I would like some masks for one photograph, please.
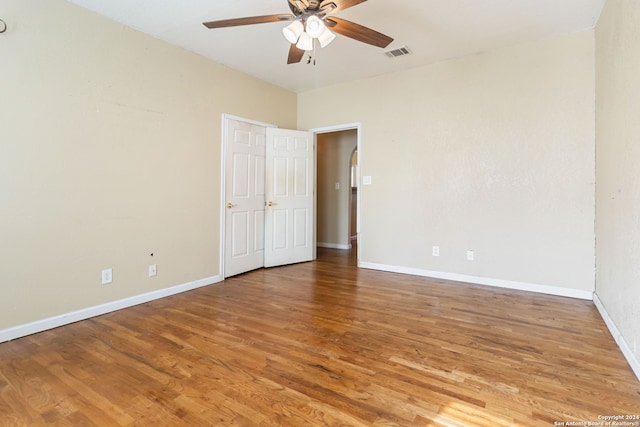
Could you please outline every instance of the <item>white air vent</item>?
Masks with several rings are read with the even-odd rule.
[[[393,58],[401,56],[405,56],[411,54],[411,51],[406,46],[401,48],[385,52],[385,53],[389,58]]]

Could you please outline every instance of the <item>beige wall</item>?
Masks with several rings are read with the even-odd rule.
[[[596,293],[638,362],[640,359],[640,153],[640,121],[638,117],[640,110],[640,37],[640,2],[633,0],[608,0],[597,27],[596,94],[596,123],[597,229],[597,278]]]
[[[424,67],[299,94],[298,101],[298,128],[315,128],[355,122],[362,122],[361,176],[372,176],[372,185],[361,186],[361,262],[572,289],[588,296],[594,289],[594,128],[595,92],[593,30],[566,37],[511,47]],[[466,261],[466,250],[475,250],[475,262]],[[440,245],[440,257],[431,256],[431,246]]]
[[[0,329],[135,295],[219,275],[221,114],[228,113],[291,128],[296,126],[296,95],[231,70],[186,51],[151,38],[61,0],[2,0],[2,17],[10,29],[0,37],[0,269]],[[114,283],[100,286],[100,270],[113,267]],[[147,278],[148,264],[158,264],[158,277]]]
[[[350,174],[352,153],[357,144],[357,130],[348,130],[344,131],[317,134],[317,195],[318,199],[317,208],[317,243],[332,246],[345,247],[350,244],[350,212],[351,178]],[[335,188],[336,183],[340,183],[340,189]]]
[[[0,329],[192,281],[219,275],[220,118],[223,112],[292,128],[308,129],[361,121],[363,148],[359,156],[363,175],[373,176],[373,185],[361,187],[363,211],[361,258],[367,262],[568,288],[587,292],[594,290],[594,134],[597,140],[597,210],[598,250],[597,294],[639,359],[640,323],[637,311],[640,245],[637,143],[637,94],[640,89],[638,43],[639,4],[630,0],[609,0],[597,31],[597,58],[592,30],[562,38],[507,48],[411,70],[295,95],[124,27],[61,0],[2,0],[2,18],[10,24],[0,43],[0,185]],[[114,268],[114,283],[100,286],[100,269]],[[158,263],[158,277],[147,278],[147,266]],[[474,249],[476,261],[465,261],[465,250]],[[431,257],[431,245],[440,245],[441,257]],[[597,62],[597,131],[594,117]]]

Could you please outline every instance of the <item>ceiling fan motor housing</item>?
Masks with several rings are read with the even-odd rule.
[[[318,15],[322,18],[334,11],[338,7],[333,1],[305,0],[289,0],[288,4],[293,14],[297,17],[304,15],[311,16]]]

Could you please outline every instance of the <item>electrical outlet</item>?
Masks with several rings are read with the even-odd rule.
[[[467,250],[467,260],[469,261],[473,261],[474,259],[474,251],[472,250]]]
[[[155,264],[151,265],[149,265],[148,273],[149,277],[153,277],[156,276],[157,272],[157,265]]]
[[[439,246],[433,246],[432,249],[432,254],[434,257],[438,257],[440,254],[439,250]]]
[[[106,269],[101,271],[101,284],[107,284],[112,283],[113,279],[113,273],[112,269]]]

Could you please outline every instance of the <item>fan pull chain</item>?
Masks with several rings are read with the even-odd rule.
[[[308,52],[308,55],[307,64],[311,64],[313,61],[313,66],[317,65],[316,64],[315,56],[316,50],[316,39],[313,39],[312,44],[313,42],[313,50]],[[313,56],[312,54],[311,52],[313,52]]]
[[[316,61],[314,57],[310,54],[308,55],[307,64],[311,64],[312,63],[314,67],[316,65]]]

